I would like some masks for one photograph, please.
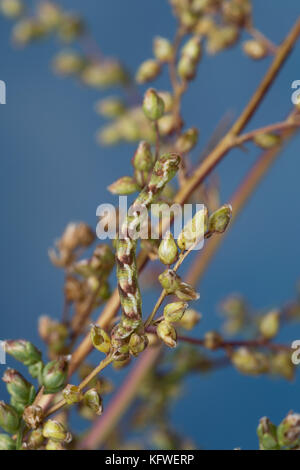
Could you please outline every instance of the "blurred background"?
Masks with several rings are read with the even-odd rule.
[[[117,201],[106,189],[111,182],[128,173],[128,166],[136,145],[124,144],[110,148],[100,148],[96,141],[95,132],[105,122],[93,110],[94,103],[102,94],[86,88],[72,80],[57,78],[51,71],[51,60],[60,48],[55,40],[42,41],[22,50],[14,49],[10,41],[11,23],[0,16],[0,78],[7,84],[7,104],[0,107],[0,142],[1,146],[0,199],[2,220],[1,239],[0,310],[1,314],[0,339],[27,338],[43,348],[37,333],[37,320],[42,313],[60,319],[63,300],[62,290],[63,274],[49,262],[47,252],[69,221],[85,221],[96,228],[96,208],[100,203]],[[289,144],[257,190],[216,255],[199,287],[202,296],[195,306],[204,316],[193,335],[202,337],[206,329],[219,328],[222,322],[217,309],[220,301],[233,292],[241,293],[255,309],[276,308],[295,297],[297,281],[300,277],[299,157],[300,139],[299,135]],[[257,448],[256,427],[260,417],[266,415],[278,423],[289,410],[300,411],[299,394],[299,374],[293,382],[243,376],[230,367],[206,376],[192,376],[186,381],[184,392],[172,410],[171,423],[181,432],[190,437],[198,448],[214,449]],[[175,21],[167,1],[113,0],[65,0],[58,3],[81,14],[87,21],[95,38],[105,55],[118,56],[134,73],[141,62],[152,55],[152,38],[157,35],[172,38],[175,31]],[[206,56],[200,65],[198,73],[183,101],[183,116],[188,126],[197,126],[201,131],[196,154],[204,147],[221,117],[229,110],[234,118],[242,110],[268,67],[270,58],[257,63],[248,59],[238,46],[213,58]],[[291,83],[300,78],[300,44],[298,44],[251,123],[251,129],[284,119],[291,108]],[[276,43],[280,43],[300,13],[299,3],[294,0],[253,0],[256,26]],[[260,151],[251,145],[248,152],[232,151],[217,169],[221,184],[221,202],[226,203],[242,178],[254,162]],[[298,326],[283,329],[279,340],[288,343],[300,338]],[[168,77],[164,75],[155,84],[156,88],[168,89]],[[144,305],[150,309],[157,294],[149,293]],[[107,371],[117,384],[125,375]],[[0,383],[0,397],[6,396],[5,385]],[[13,361],[8,357],[8,365],[13,367]]]

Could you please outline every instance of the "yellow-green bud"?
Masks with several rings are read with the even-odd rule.
[[[114,361],[113,364],[113,368],[116,370],[120,370],[124,368],[129,365],[131,361],[131,357],[129,356],[125,356],[125,354],[123,359],[122,357],[119,359]]]
[[[166,114],[159,119],[158,124],[159,134],[162,136],[167,136],[173,134],[175,131],[178,123],[176,119],[173,114]]]
[[[137,356],[142,352],[144,351],[148,344],[148,338],[145,334],[141,335],[142,334],[133,333],[130,338],[129,343],[129,351],[133,356]]]
[[[182,25],[186,28],[190,30],[191,29],[196,25],[198,19],[198,15],[191,11],[192,10],[184,9],[181,14],[180,17],[180,21]]]
[[[93,87],[97,89],[101,89],[113,86],[122,83],[126,82],[127,78],[126,73],[122,66],[118,61],[114,60],[109,60],[101,63],[97,62],[92,62],[86,65],[83,70],[81,75],[81,79],[83,83],[89,86]]]
[[[207,52],[212,55],[224,50],[229,47],[234,45],[237,41],[239,36],[239,30],[235,25],[231,25],[223,27],[213,30],[209,36],[207,44]]]
[[[62,393],[63,397],[68,405],[72,405],[72,404],[80,402],[83,398],[83,395],[80,390],[79,387],[74,385],[68,384],[64,389]]]
[[[43,420],[44,415],[43,410],[40,406],[34,405],[30,405],[32,406],[27,406],[24,410],[23,414],[23,418],[29,428],[33,429],[37,429],[39,427]]]
[[[56,56],[53,61],[53,68],[56,73],[63,76],[68,76],[76,74],[80,72],[83,68],[85,64],[84,59],[77,53],[73,51],[63,51]]]
[[[64,445],[60,442],[57,442],[53,440],[49,439],[45,447],[45,450],[48,451],[61,451],[65,450],[65,449]]]
[[[164,62],[168,62],[172,60],[174,54],[173,47],[171,43],[168,39],[161,37],[156,37],[154,40],[153,51],[154,55],[159,61]]]
[[[73,15],[69,15],[67,16],[65,15],[62,19],[59,26],[58,34],[60,38],[63,42],[69,43],[71,42],[78,37],[84,32],[85,27],[83,22],[82,19],[77,16]]]
[[[21,20],[14,26],[13,31],[13,39],[16,44],[20,46],[25,46],[30,42],[44,36],[45,35],[45,31],[42,25],[33,19],[27,18]]]
[[[13,19],[17,18],[23,14],[24,10],[24,5],[23,1],[19,0],[1,0],[0,3],[0,9],[2,14],[9,18],[13,18]]]
[[[90,334],[92,343],[95,348],[101,352],[105,353],[106,354],[110,351],[111,345],[111,340],[109,336],[106,332],[106,331],[97,325],[92,325],[91,331]]]
[[[249,375],[259,375],[268,372],[269,368],[269,363],[266,357],[262,354],[258,352],[252,351],[244,347],[242,347],[233,352],[231,358],[232,362],[235,367],[242,373]]]
[[[208,230],[209,234],[215,233],[215,232],[219,233],[223,233],[226,229],[231,219],[232,215],[232,209],[231,205],[223,205],[223,206],[211,214],[209,218],[208,226]]]
[[[184,46],[182,50],[182,55],[189,57],[192,61],[197,62],[198,62],[201,56],[202,49],[201,46],[201,40],[199,37],[195,36],[190,39],[187,42]]]
[[[277,334],[279,329],[280,324],[280,320],[279,316],[280,312],[277,310],[275,310],[270,312],[263,317],[262,318],[259,326],[260,332],[266,339],[270,339],[274,338]]]
[[[162,99],[164,103],[164,111],[167,113],[171,112],[173,110],[174,104],[174,100],[173,96],[170,92],[166,91],[159,91],[158,94]]]
[[[61,10],[59,6],[52,2],[48,1],[44,1],[39,3],[37,7],[37,17],[40,23],[49,31],[50,31],[58,26],[63,18]]]
[[[86,406],[90,409],[97,415],[101,415],[103,411],[103,405],[101,396],[100,396],[95,388],[91,388],[93,389],[88,390],[84,395],[83,401],[85,406]]]
[[[277,436],[280,447],[285,447],[292,448],[300,445],[300,414],[290,412],[287,416],[280,424],[277,429]]]
[[[145,141],[141,141],[143,142],[140,142],[136,151],[132,159],[132,164],[135,169],[141,171],[148,171],[152,169],[154,163],[154,159],[151,150],[150,144]]]
[[[165,320],[170,323],[177,322],[181,320],[188,306],[188,303],[184,302],[175,302],[166,305],[163,312]]]
[[[195,291],[193,287],[186,283],[182,281],[180,277],[173,270],[169,269],[160,274],[158,279],[162,286],[166,291],[167,294],[175,294],[179,299],[184,301],[195,300],[199,299],[200,295]]]
[[[121,115],[125,112],[126,109],[124,104],[122,100],[118,98],[114,97],[109,97],[100,101],[96,104],[96,111],[101,115],[107,118],[115,118]]]
[[[241,2],[235,1],[230,1],[228,2],[223,2],[223,15],[225,20],[231,23],[235,24],[239,26],[243,26],[247,20],[251,12],[251,6],[250,2],[246,1]]]
[[[270,365],[272,374],[285,378],[287,380],[293,380],[295,372],[295,367],[291,359],[291,352],[282,350],[284,351],[279,351],[273,354],[271,358],[271,363]]]
[[[219,348],[223,343],[223,339],[221,335],[218,332],[214,331],[209,331],[205,333],[204,340],[204,347],[210,350],[215,350]]]
[[[165,237],[161,242],[159,246],[158,253],[160,261],[164,264],[169,265],[175,263],[178,257],[178,249],[175,241],[171,233],[169,231],[165,236]]]
[[[0,401],[0,427],[6,432],[10,434],[13,434],[18,430],[20,422],[20,418],[18,414],[13,407],[7,404],[3,401]]]
[[[112,194],[125,195],[131,194],[139,190],[139,187],[134,178],[128,176],[124,176],[119,179],[113,183],[107,188]]]
[[[161,70],[161,68],[160,64],[157,60],[151,59],[149,59],[141,64],[137,72],[136,77],[136,81],[141,84],[154,80],[159,74]]]
[[[26,405],[31,402],[30,401],[34,399],[35,391],[33,385],[28,382],[20,373],[13,369],[7,369],[4,374],[2,379],[7,385],[7,389],[9,393],[16,401]]]
[[[21,362],[26,366],[29,366],[38,362],[41,360],[41,353],[31,342],[23,340],[12,340],[4,342],[4,348],[6,352],[17,360]]]
[[[179,322],[179,326],[187,330],[191,330],[198,324],[202,317],[202,315],[196,311],[192,309],[187,309]]]
[[[44,441],[43,432],[42,427],[39,427],[39,428],[32,431],[29,435],[25,448],[29,450],[33,450],[37,449],[43,445]]]
[[[64,425],[60,422],[53,420],[49,420],[44,424],[43,429],[43,434],[44,438],[49,439],[50,439],[55,442],[62,442],[67,443],[71,442],[72,438],[71,434],[67,431]]]
[[[6,434],[0,434],[0,451],[3,450],[16,450],[16,444],[14,440],[9,436]]]
[[[260,449],[261,450],[275,450],[279,449],[277,438],[277,429],[275,425],[266,417],[264,417],[260,419],[259,425],[257,429],[257,434],[259,439]]]
[[[177,343],[177,334],[175,328],[169,323],[165,321],[161,321],[157,327],[157,334],[162,341],[168,346],[172,348],[176,347]]]
[[[182,134],[180,135],[175,144],[175,148],[180,154],[189,152],[196,146],[198,139],[199,131],[195,128],[191,128],[186,131]]]
[[[243,43],[243,50],[246,55],[251,58],[255,60],[259,60],[264,58],[267,56],[268,52],[265,46],[261,41],[253,40],[248,40]]]
[[[180,233],[177,240],[177,243],[180,249],[183,251],[190,249],[194,245],[203,240],[207,227],[207,220],[208,216],[207,209],[203,207],[203,210],[198,211],[195,215],[186,225]]]
[[[263,149],[269,149],[276,146],[280,145],[281,141],[281,137],[279,135],[270,133],[265,133],[263,134],[257,134],[253,139],[254,143],[259,147]]]
[[[62,390],[64,386],[67,377],[68,365],[68,361],[66,357],[61,357],[58,359],[48,363],[44,368],[42,374],[42,382],[45,388],[45,393],[47,394],[52,393],[56,393]]]
[[[155,121],[161,118],[164,112],[164,102],[163,100],[153,88],[149,88],[146,92],[144,96],[143,105],[143,110],[146,116],[149,120]]]
[[[183,55],[180,59],[177,66],[177,70],[178,74],[183,80],[187,80],[188,81],[194,79],[196,75],[197,64],[188,56],[187,55]]]

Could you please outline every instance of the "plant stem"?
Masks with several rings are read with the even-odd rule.
[[[282,131],[282,130],[300,126],[300,121],[295,121],[287,119],[288,120],[276,123],[260,128],[254,130],[244,134],[238,137],[234,140],[234,145],[237,146],[241,145],[246,142],[253,139],[256,136],[260,134],[270,133],[276,131]]]

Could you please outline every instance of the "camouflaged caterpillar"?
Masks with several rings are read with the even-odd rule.
[[[138,280],[136,261],[136,251],[137,241],[131,238],[128,232],[130,227],[137,223],[138,219],[138,208],[142,207],[147,209],[156,199],[162,191],[165,186],[174,176],[179,168],[180,160],[180,156],[176,154],[165,154],[160,157],[155,165],[149,182],[141,192],[131,207],[132,216],[128,215],[120,230],[120,234],[117,243],[117,254],[116,252],[118,286],[122,311],[122,317],[120,322],[114,329],[112,333],[112,344],[116,352],[128,354],[127,344],[132,333],[137,330],[142,326],[142,303]]]

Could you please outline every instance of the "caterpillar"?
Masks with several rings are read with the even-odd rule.
[[[131,207],[131,213],[134,215],[128,215],[121,227],[117,241],[116,257],[118,286],[122,313],[121,322],[113,329],[112,336],[112,344],[115,350],[121,352],[121,347],[127,353],[126,347],[133,332],[139,330],[142,325],[142,300],[138,282],[138,278],[136,262],[136,254],[137,240],[131,238],[128,229],[138,223],[140,208],[148,208],[156,199],[162,191],[165,186],[175,175],[178,170],[180,162],[180,156],[176,154],[164,154],[156,162],[149,181],[138,196]]]

